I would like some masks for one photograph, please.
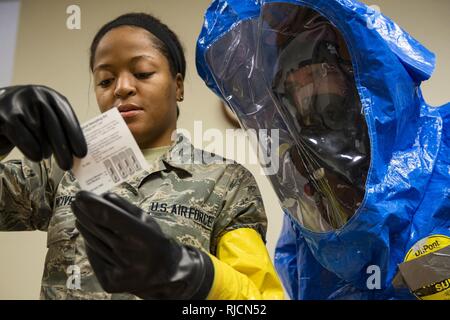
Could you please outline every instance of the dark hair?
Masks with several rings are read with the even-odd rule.
[[[133,26],[142,28],[150,32],[154,36],[154,40],[156,47],[168,60],[171,72],[174,78],[178,72],[185,78],[186,66],[186,62],[182,46],[176,34],[166,25],[152,15],[144,13],[126,13],[107,23],[99,30],[94,38],[90,48],[90,69],[93,70],[95,53],[99,43],[106,33],[115,28],[122,26]]]

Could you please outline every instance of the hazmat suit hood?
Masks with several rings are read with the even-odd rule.
[[[407,255],[427,238],[437,236],[443,245],[450,235],[450,103],[436,109],[426,104],[420,88],[421,83],[430,78],[435,67],[435,55],[384,15],[354,0],[299,0],[271,1],[215,0],[207,10],[203,27],[197,43],[197,71],[208,86],[229,105],[245,129],[279,129],[277,136],[268,134],[258,142],[265,146],[277,145],[270,157],[279,163],[277,170],[267,174],[284,210],[284,226],[276,249],[275,265],[292,299],[406,299],[414,297],[407,288],[394,288],[392,283]],[[341,135],[334,130],[329,134],[310,131],[295,118],[298,112],[284,95],[287,91],[279,78],[286,80],[293,69],[307,66],[312,74],[321,73],[313,66],[325,64],[349,69],[347,97],[357,97],[348,102],[351,117],[338,130],[346,130],[345,139],[357,142],[357,156],[349,157],[350,161],[338,162],[336,154],[356,154],[333,149],[340,141],[320,145],[317,141],[328,141]],[[310,195],[322,187],[317,183],[320,172],[328,181],[323,189],[336,196],[331,198],[323,191],[319,200]],[[298,162],[304,163],[307,157],[318,166],[311,171],[299,169]],[[350,165],[357,157],[366,160],[357,165],[358,170],[350,170]],[[340,186],[348,186],[349,194],[338,199]],[[316,111],[323,106],[315,99],[309,106]],[[348,130],[348,123],[358,123],[354,131]],[[321,209],[321,205],[330,208],[345,207],[349,210]],[[316,92],[324,78],[314,81]],[[330,36],[322,30],[331,30],[339,36]],[[289,47],[294,41],[298,42],[293,51]],[[299,21],[304,21],[301,27],[292,27]],[[318,26],[304,32],[313,23]],[[339,62],[331,56],[337,52]],[[338,183],[332,183],[332,172]],[[320,121],[330,128],[322,117]]]

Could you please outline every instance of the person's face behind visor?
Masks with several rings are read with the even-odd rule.
[[[296,119],[303,128],[309,127],[324,131],[335,130],[342,130],[347,121],[346,116],[348,112],[345,108],[346,100],[349,90],[346,79],[346,73],[350,75],[350,70],[344,71],[345,66],[340,66],[324,62],[326,63],[312,64],[306,65],[288,73],[284,84],[286,91],[286,98],[296,111]]]
[[[356,211],[364,198],[366,176],[370,162],[370,147],[367,128],[355,82],[349,53],[344,40],[339,32],[329,21],[313,10],[294,5],[275,5],[265,7],[262,21],[265,32],[272,48],[262,48],[262,52],[276,48],[277,56],[276,70],[273,74],[272,88],[278,109],[283,114],[296,145],[290,150],[292,160],[297,170],[308,182],[303,186],[304,196],[316,205],[316,209],[333,229],[341,228]],[[281,14],[284,10],[286,15]]]

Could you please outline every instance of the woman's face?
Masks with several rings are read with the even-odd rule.
[[[166,57],[157,49],[153,40],[153,35],[144,29],[135,27],[125,26],[113,29],[104,35],[99,43],[95,53],[93,71],[95,86],[95,92],[100,111],[104,112],[117,107],[141,149],[170,145],[172,132],[176,129],[177,111],[177,102],[183,95],[183,79],[179,73],[175,78],[171,73],[169,63]]]

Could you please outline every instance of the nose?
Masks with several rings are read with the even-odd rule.
[[[120,99],[125,99],[136,94],[136,89],[134,81],[134,77],[131,75],[125,74],[121,74],[118,78],[116,83],[116,87],[114,93],[115,97],[119,98]]]

